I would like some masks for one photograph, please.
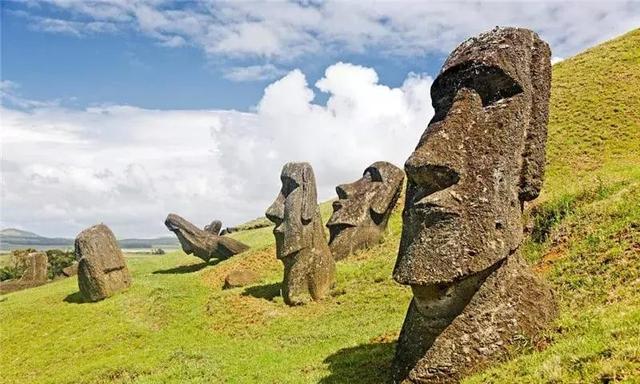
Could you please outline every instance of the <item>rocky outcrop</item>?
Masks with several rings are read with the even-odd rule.
[[[281,190],[273,204],[266,210],[266,217],[276,224],[273,231],[276,243],[276,249],[277,257],[284,263],[284,274],[282,291],[284,300],[288,305],[295,305],[302,304],[311,300],[318,300],[325,297],[335,281],[335,263],[326,241],[317,200],[315,176],[309,163],[288,163],[283,167],[281,175],[282,185]]]
[[[45,252],[32,252],[23,257],[23,265],[26,267],[20,279],[21,282],[39,282],[43,283],[47,281],[48,277],[48,260],[47,256]]]
[[[242,269],[231,271],[226,277],[223,289],[228,289],[246,286],[254,283],[259,280],[259,275],[253,271]]]
[[[62,274],[67,277],[69,277],[77,275],[78,271],[78,263],[73,263],[73,264],[69,266],[62,269]]]
[[[397,346],[393,367],[394,383],[452,383],[460,381],[466,374],[506,355],[509,344],[517,337],[535,337],[557,313],[551,290],[531,272],[520,256],[519,248],[523,238],[522,211],[525,202],[534,199],[539,193],[542,183],[550,82],[550,49],[533,31],[504,27],[465,41],[450,55],[432,86],[431,94],[435,115],[405,165],[408,179],[401,242],[393,277],[399,283],[411,286],[413,295]]]
[[[350,184],[343,184],[336,187],[338,198],[333,204],[333,213],[327,224],[330,234],[329,246],[333,255],[336,260],[343,259],[356,250],[366,248],[379,242],[387,226],[388,220],[396,204],[402,190],[404,175],[403,171],[391,163],[380,161],[372,164],[366,168],[361,178]]]
[[[178,215],[171,213],[166,217],[165,224],[170,231],[174,232],[179,240],[184,252],[198,257],[207,262],[212,258],[222,259],[226,259],[232,256],[244,252],[250,248],[241,242],[226,236],[220,236],[214,233],[216,229],[219,231],[221,225],[214,221],[208,228],[208,230],[202,230]]]
[[[131,286],[132,280],[123,255],[111,230],[105,224],[98,224],[82,231],[75,239],[75,254],[78,261],[78,283],[81,295],[88,301],[99,301],[111,296],[115,293]]]
[[[38,252],[34,252],[14,254],[17,259],[16,262],[23,271],[22,275],[19,279],[0,282],[0,293],[7,293],[25,289],[39,286],[48,283],[48,259],[46,253],[37,251]]]

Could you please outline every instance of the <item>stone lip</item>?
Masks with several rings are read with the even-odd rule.
[[[219,232],[221,225],[220,221],[214,221],[206,227],[207,230],[200,229],[185,219],[174,213],[170,213],[165,220],[165,226],[171,231],[175,233],[181,245],[184,252],[198,257],[207,262],[212,258],[225,259],[248,250],[250,247],[243,243],[232,238],[215,234],[216,230]]]
[[[81,295],[88,301],[99,301],[129,287],[132,283],[132,279],[128,269],[122,252],[111,230],[105,224],[98,224],[82,231],[75,239],[75,254],[78,261],[78,283]]]
[[[404,179],[404,172],[393,164],[379,160],[366,168],[361,178],[349,184],[342,184],[336,187],[338,199],[332,203],[333,213],[326,225],[329,229],[330,235],[329,246],[336,260],[343,259],[355,250],[366,248],[379,242],[386,228],[391,213],[396,204],[401,192]]]

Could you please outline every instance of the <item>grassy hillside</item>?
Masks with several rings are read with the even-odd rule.
[[[399,208],[392,217],[384,243],[338,264],[338,283],[329,299],[302,307],[288,308],[279,296],[282,265],[276,260],[270,227],[232,234],[255,247],[250,252],[210,266],[177,252],[161,257],[129,257],[128,261],[135,282],[131,289],[99,303],[80,303],[75,278],[0,297],[0,383],[185,383],[381,383],[387,378],[394,347],[410,296],[409,290],[390,280],[401,228]],[[465,381],[469,383],[640,383],[640,113],[638,97],[640,86],[640,30],[629,34],[554,66],[547,174],[543,195],[528,209],[532,237],[524,246],[524,254],[535,270],[552,282],[560,302],[561,316],[545,336],[513,347],[513,358]],[[246,288],[221,291],[223,279],[228,272],[241,266],[259,272],[262,281]],[[323,206],[325,218],[330,208]]]

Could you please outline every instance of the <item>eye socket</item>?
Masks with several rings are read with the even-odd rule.
[[[282,184],[281,192],[284,197],[286,198],[292,192],[299,187],[299,185],[295,180],[291,178],[286,176],[282,176],[281,178]]]
[[[481,97],[483,107],[493,104],[500,100],[509,98],[523,92],[521,85],[501,68],[471,61],[450,68],[440,75],[434,82],[431,88],[431,93],[432,103],[435,113],[431,123],[444,119],[452,105],[455,97],[459,90],[463,88],[471,89],[477,92]]]
[[[374,182],[381,182],[383,181],[382,176],[378,169],[373,167],[370,167],[365,170],[363,177],[364,179]]]

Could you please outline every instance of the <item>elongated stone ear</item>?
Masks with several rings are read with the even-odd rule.
[[[387,211],[395,196],[396,192],[397,186],[392,183],[386,182],[383,189],[378,193],[374,195],[371,201],[371,208],[375,213],[379,215],[383,215]]]
[[[529,124],[526,133],[521,174],[519,198],[521,202],[533,200],[539,195],[543,182],[545,159],[545,146],[547,135],[547,130],[551,75],[550,50],[548,44],[538,38],[534,38],[534,47],[530,65],[532,88],[532,107]]]
[[[304,164],[302,175],[302,200],[301,219],[305,222],[311,221],[316,211],[317,205],[317,193],[315,177],[313,171],[313,170],[309,164]]]

